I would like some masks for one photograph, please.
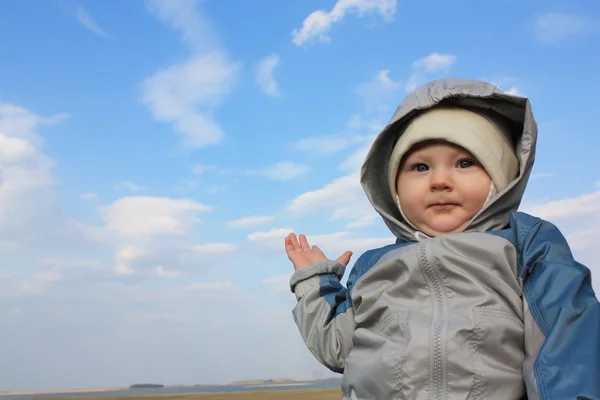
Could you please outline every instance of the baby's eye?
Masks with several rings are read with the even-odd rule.
[[[411,166],[411,170],[413,170],[419,172],[424,172],[428,170],[430,168],[425,164],[421,163],[417,163]]]
[[[471,160],[465,159],[467,160],[462,160],[458,162],[457,166],[460,168],[468,168],[474,164],[475,163]]]

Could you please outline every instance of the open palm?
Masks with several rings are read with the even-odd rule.
[[[304,234],[299,235],[299,241],[294,232],[290,234],[285,239],[285,249],[288,257],[293,264],[295,270],[299,270],[319,262],[329,260],[317,245],[310,246],[306,237]],[[352,255],[352,251],[346,251],[341,256],[336,259],[336,261],[346,266],[349,262]]]

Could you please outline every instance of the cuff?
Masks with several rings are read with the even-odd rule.
[[[336,261],[328,260],[316,263],[308,267],[295,271],[290,280],[290,288],[292,292],[295,292],[296,285],[300,282],[308,279],[317,275],[328,274],[334,273],[341,279],[345,271],[345,267],[340,263]]]

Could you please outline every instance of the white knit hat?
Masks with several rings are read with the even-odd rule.
[[[507,187],[509,183],[518,176],[519,162],[514,151],[509,127],[497,118],[490,117],[484,113],[476,112],[460,107],[437,106],[415,117],[408,125],[396,143],[391,155],[388,170],[389,185],[393,198],[397,199],[396,185],[398,169],[404,156],[414,145],[427,140],[443,140],[462,147],[471,153],[482,165],[490,176],[496,192],[500,192]]]

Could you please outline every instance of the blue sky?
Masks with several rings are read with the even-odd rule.
[[[6,1],[0,10],[0,205],[0,333],[0,391],[117,386],[149,381],[170,384],[214,383],[253,378],[329,376],[304,347],[292,319],[293,296],[287,287],[292,268],[283,250],[283,236],[291,230],[306,233],[333,258],[348,248],[356,253],[394,241],[378,216],[371,209],[358,183],[358,169],[371,141],[406,93],[430,79],[452,76],[486,79],[506,90],[530,97],[540,128],[537,161],[522,209],[548,219],[563,229],[577,257],[600,275],[598,240],[600,236],[600,172],[598,123],[600,4],[586,1],[458,1],[431,5],[412,0],[194,1]]]

